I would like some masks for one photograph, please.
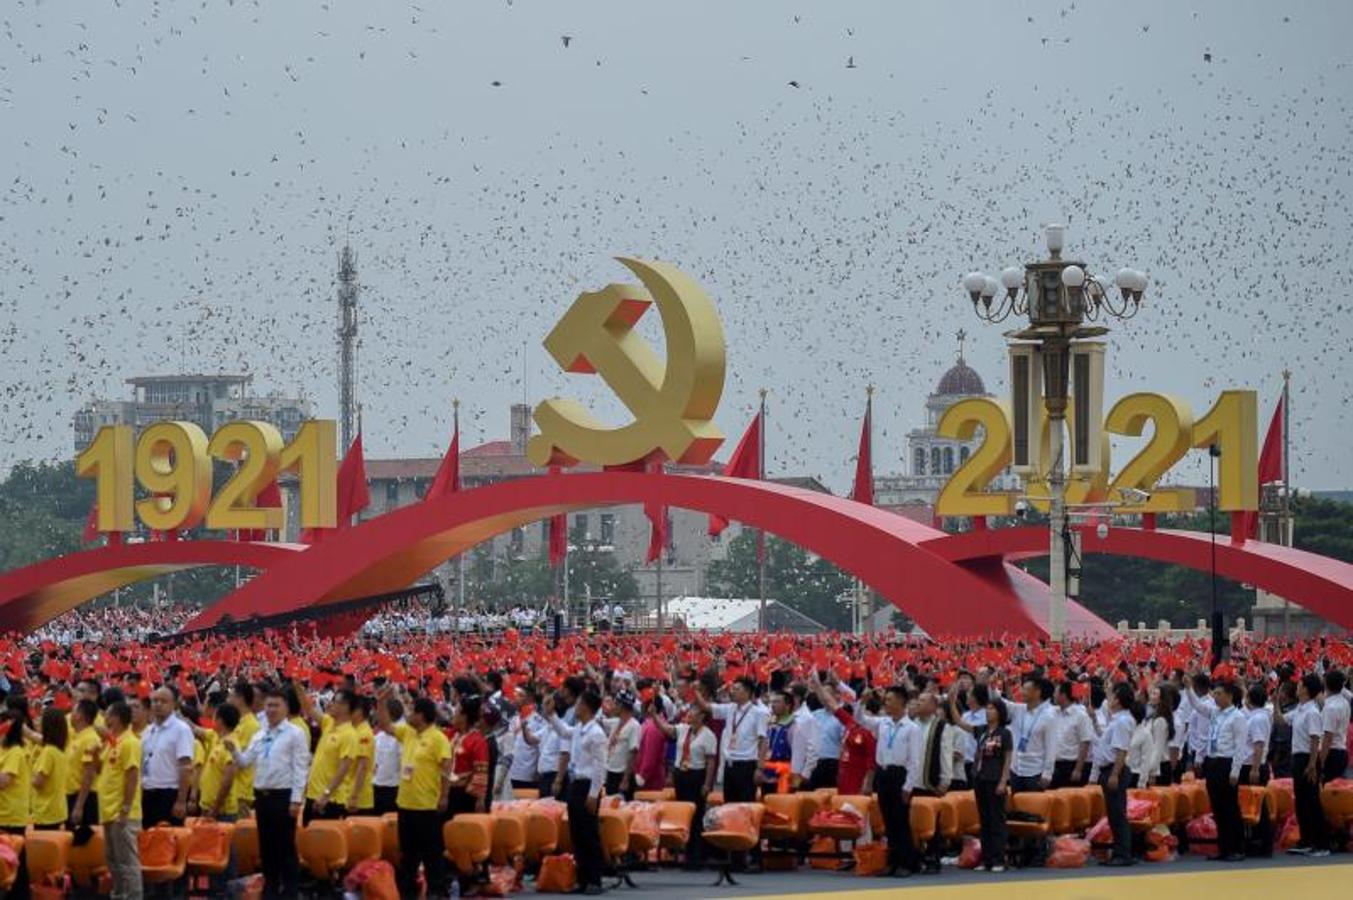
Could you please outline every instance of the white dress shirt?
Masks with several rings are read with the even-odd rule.
[[[1206,753],[1210,729],[1210,723],[1218,708],[1211,696],[1198,697],[1189,686],[1181,690],[1181,696],[1191,711],[1188,730],[1188,745],[1200,759]]]
[[[569,762],[568,775],[571,781],[589,780],[589,797],[598,797],[605,785],[608,737],[600,722],[596,717],[584,724],[569,725],[557,717],[552,717],[548,722],[560,738],[569,740]]]
[[[858,713],[855,717],[858,723],[874,734],[876,738],[876,766],[882,768],[893,766],[906,767],[910,760],[912,734],[917,728],[916,722],[905,716],[897,720],[886,716],[878,717]]]
[[[559,769],[559,758],[561,750],[561,738],[551,727],[547,727],[542,736],[538,751],[538,774],[542,775],[551,774],[557,774]]]
[[[1129,772],[1136,776],[1138,780],[1133,786],[1145,786],[1152,772],[1154,754],[1150,722],[1152,720],[1144,720],[1139,723],[1135,723],[1129,745],[1128,754],[1125,764]]]
[[[1246,760],[1248,722],[1243,712],[1234,706],[1230,706],[1225,709],[1220,709],[1212,716],[1205,753],[1206,758],[1230,759],[1230,776],[1237,777]]]
[[[1010,728],[1015,740],[1015,751],[1011,772],[1022,777],[1038,777],[1050,780],[1054,771],[1055,755],[1056,723],[1052,705],[1049,701],[1044,701],[1031,711],[1026,705],[1003,699],[1010,714]]]
[[[639,749],[642,727],[636,719],[632,717],[624,720],[617,718],[605,719],[602,723],[607,732],[607,750],[605,767],[608,773],[624,773],[631,762],[632,754]]]
[[[711,717],[728,722],[721,736],[721,751],[724,762],[759,761],[758,741],[767,737],[769,716],[765,707],[750,702],[740,706],[732,703],[710,703]]]
[[[676,726],[676,754],[673,764],[675,770],[701,770],[707,768],[709,761],[717,755],[718,745],[712,730],[704,726],[696,734],[690,735],[691,727],[689,724],[681,723]],[[689,734],[690,736],[690,745],[686,747],[686,741]],[[687,756],[683,759],[683,751]]]
[[[194,738],[191,728],[186,721],[177,715],[170,715],[164,722],[152,721],[141,736],[142,754],[142,787],[149,790],[177,789],[179,785],[179,764],[181,760],[192,761],[194,754]]]
[[[1082,744],[1092,744],[1096,737],[1094,725],[1084,706],[1077,703],[1071,703],[1064,707],[1057,707],[1054,718],[1055,724],[1055,760],[1075,762],[1079,757]],[[1085,753],[1087,764],[1089,759],[1089,747]]]
[[[540,741],[548,727],[543,717],[536,711],[524,720],[519,719],[513,740],[511,765],[508,774],[508,779],[516,781],[535,781],[537,777],[540,752]],[[525,737],[528,733],[538,741],[535,745],[529,744]]]
[[[977,743],[974,731],[977,727],[986,724],[986,713],[984,708],[970,709],[962,713],[961,720],[973,728],[974,732],[964,731],[960,743],[962,747],[965,763],[974,763],[976,757]]]
[[[907,776],[904,789],[910,791],[924,786],[925,767],[927,763],[926,745],[934,728],[945,727],[945,732],[952,730],[943,725],[941,718],[937,715],[926,721],[916,720],[908,736],[908,747]],[[940,735],[939,760],[939,783],[931,785],[931,789],[947,788],[953,778],[953,742],[946,739],[946,733]]]
[[[790,734],[791,754],[791,773],[805,780],[810,778],[817,762],[817,724],[809,710],[804,705],[795,710],[793,718],[793,727]]]
[[[1288,719],[1292,727],[1292,754],[1311,754],[1317,752],[1323,731],[1322,714],[1316,700],[1309,700],[1300,704]],[[1294,773],[1299,778],[1301,773]]]
[[[1169,742],[1169,747],[1180,751],[1180,757],[1182,758],[1184,749],[1189,741],[1191,711],[1181,702],[1173,713],[1174,729],[1174,736]]]
[[[1267,752],[1271,737],[1272,725],[1272,712],[1266,708],[1261,707],[1247,711],[1247,732],[1245,758],[1247,764],[1252,762],[1255,744],[1260,746],[1259,757],[1261,765],[1267,760]]]
[[[247,748],[235,754],[236,765],[241,768],[254,768],[254,790],[291,790],[290,803],[301,803],[304,798],[310,761],[309,737],[293,724],[284,720],[275,727],[265,727],[256,732]]]
[[[1129,751],[1136,723],[1131,713],[1126,710],[1120,710],[1115,714],[1111,715],[1106,726],[1098,738],[1092,752],[1092,760],[1096,774],[1103,770],[1111,770],[1116,761],[1117,752]]]
[[[1350,722],[1350,706],[1348,698],[1341,693],[1325,697],[1322,713],[1322,731],[1332,735],[1330,746],[1330,750],[1347,750],[1347,733]]]
[[[374,767],[371,785],[381,787],[398,787],[400,776],[401,746],[399,740],[382,729],[377,729],[375,735],[374,758]]]

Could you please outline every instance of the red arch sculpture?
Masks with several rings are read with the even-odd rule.
[[[1045,634],[1047,587],[998,559],[956,565],[920,545],[943,533],[894,514],[842,498],[768,482],[715,477],[621,472],[600,472],[513,480],[394,510],[353,529],[332,533],[302,556],[275,567],[195,617],[184,630],[207,628],[224,620],[276,615],[300,608],[325,605],[398,590],[438,564],[495,535],[554,514],[599,506],[646,503],[714,512],[772,532],[813,551],[853,573],[904,610],[930,634]],[[1106,637],[1112,628],[1077,605],[1067,615],[1072,633]]]
[[[0,574],[0,631],[28,632],[96,596],[142,580],[194,567],[209,566],[238,566],[265,572],[281,561],[300,554],[308,548],[297,544],[200,540],[195,541],[143,542],[111,545],[54,558]]]
[[[1229,536],[1219,535],[1216,542],[1217,574],[1236,581],[1251,584],[1282,597],[1331,622],[1353,630],[1353,564],[1286,546],[1250,540],[1232,541]],[[1094,527],[1080,526],[1083,552],[1135,556],[1209,572],[1211,567],[1211,536],[1200,532],[1111,526],[1103,539],[1098,536]],[[1027,526],[971,532],[935,538],[920,545],[958,564],[969,565],[980,560],[1011,560],[1047,555],[1047,529]]]

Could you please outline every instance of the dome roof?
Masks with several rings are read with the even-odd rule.
[[[960,356],[956,364],[943,374],[939,382],[935,394],[941,396],[966,395],[981,395],[986,393],[984,384],[979,374],[966,364],[965,360]]]

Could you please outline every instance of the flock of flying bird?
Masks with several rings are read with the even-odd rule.
[[[397,90],[412,66],[442,66],[429,56],[457,13],[411,6],[387,23],[293,35],[273,4],[117,4],[123,31],[59,18],[47,5],[23,0],[0,16],[0,119],[21,124],[0,132],[0,469],[22,458],[69,458],[71,414],[91,396],[127,397],[126,376],[184,371],[252,371],[257,389],[313,396],[320,414],[335,415],[335,251],[350,241],[362,281],[359,381],[370,455],[436,455],[447,440],[452,396],[461,398],[465,442],[503,436],[509,402],[563,392],[592,402],[613,421],[625,416],[603,386],[556,373],[538,343],[576,294],[625,274],[607,258],[619,254],[668,258],[699,279],[717,301],[729,339],[729,380],[719,421],[733,444],[762,387],[771,389],[770,469],[846,485],[866,383],[876,385],[875,467],[880,473],[905,469],[905,432],[921,423],[923,399],[954,358],[954,331],[982,334],[967,356],[995,393],[1003,390],[1002,328],[977,326],[958,281],[966,270],[1024,263],[1040,253],[1039,225],[1057,216],[1070,224],[1069,250],[1102,274],[1130,265],[1151,275],[1142,315],[1111,335],[1109,398],[1136,388],[1189,394],[1199,415],[1224,386],[1257,386],[1265,421],[1285,365],[1294,375],[1295,478],[1350,484],[1353,469],[1336,436],[1353,433],[1353,366],[1348,365],[1353,108],[1348,52],[1295,67],[1293,54],[1200,39],[1183,59],[1154,57],[1163,26],[1134,28],[1136,68],[1179,71],[1174,84],[1151,72],[1012,88],[1003,69],[926,76],[859,43],[875,25],[828,26],[809,14],[778,14],[775,28],[814,29],[830,67],[756,51],[729,57],[741,73],[722,106],[703,82],[670,71],[666,48],[647,72],[611,62],[610,48],[629,33],[602,20],[540,39],[539,29],[469,36],[498,48],[485,99],[458,85],[446,110],[421,110]],[[1075,52],[1079,11],[1076,4],[1020,18],[1022,54]],[[318,82],[354,67],[389,92],[382,109],[356,105]],[[260,44],[238,47],[213,32],[223,16],[253,17]],[[193,69],[168,85],[159,59],[189,41]],[[1300,24],[1277,11],[1254,25],[1260,47]],[[554,87],[541,82],[553,53],[579,60]],[[591,101],[611,104],[612,133],[597,133]],[[244,64],[246,53],[268,59],[266,75]],[[631,116],[647,125],[646,134],[624,134]],[[521,53],[542,58],[512,73]]]

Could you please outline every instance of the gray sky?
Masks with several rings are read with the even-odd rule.
[[[466,442],[506,435],[508,404],[521,397],[524,348],[530,400],[566,392],[619,421],[622,414],[599,380],[559,376],[539,342],[579,291],[626,278],[614,254],[670,259],[700,279],[719,304],[729,339],[729,377],[719,419],[732,448],[763,385],[771,389],[770,469],[815,474],[846,490],[866,383],[876,383],[876,472],[902,470],[906,430],[921,424],[923,398],[955,356],[954,331],[968,329],[970,362],[1003,393],[1002,328],[975,323],[959,283],[965,271],[1025,262],[1041,251],[1040,224],[1070,221],[1069,251],[1101,273],[1133,265],[1152,277],[1142,315],[1112,333],[1108,401],[1137,389],[1183,395],[1200,417],[1224,386],[1257,388],[1263,430],[1287,365],[1294,369],[1293,479],[1306,488],[1353,488],[1352,364],[1353,200],[1353,4],[1244,2],[648,3],[227,2],[167,3],[10,0],[0,19],[0,462],[69,456],[72,411],[89,395],[126,396],[125,376],[186,370],[255,372],[257,388],[309,392],[323,415],[335,415],[335,251],[346,236],[358,250],[363,309],[360,385],[369,455],[433,455],[445,447],[452,395],[462,398]],[[1175,471],[1194,482],[1206,472],[1201,451]],[[1116,445],[1116,470],[1132,449]]]

